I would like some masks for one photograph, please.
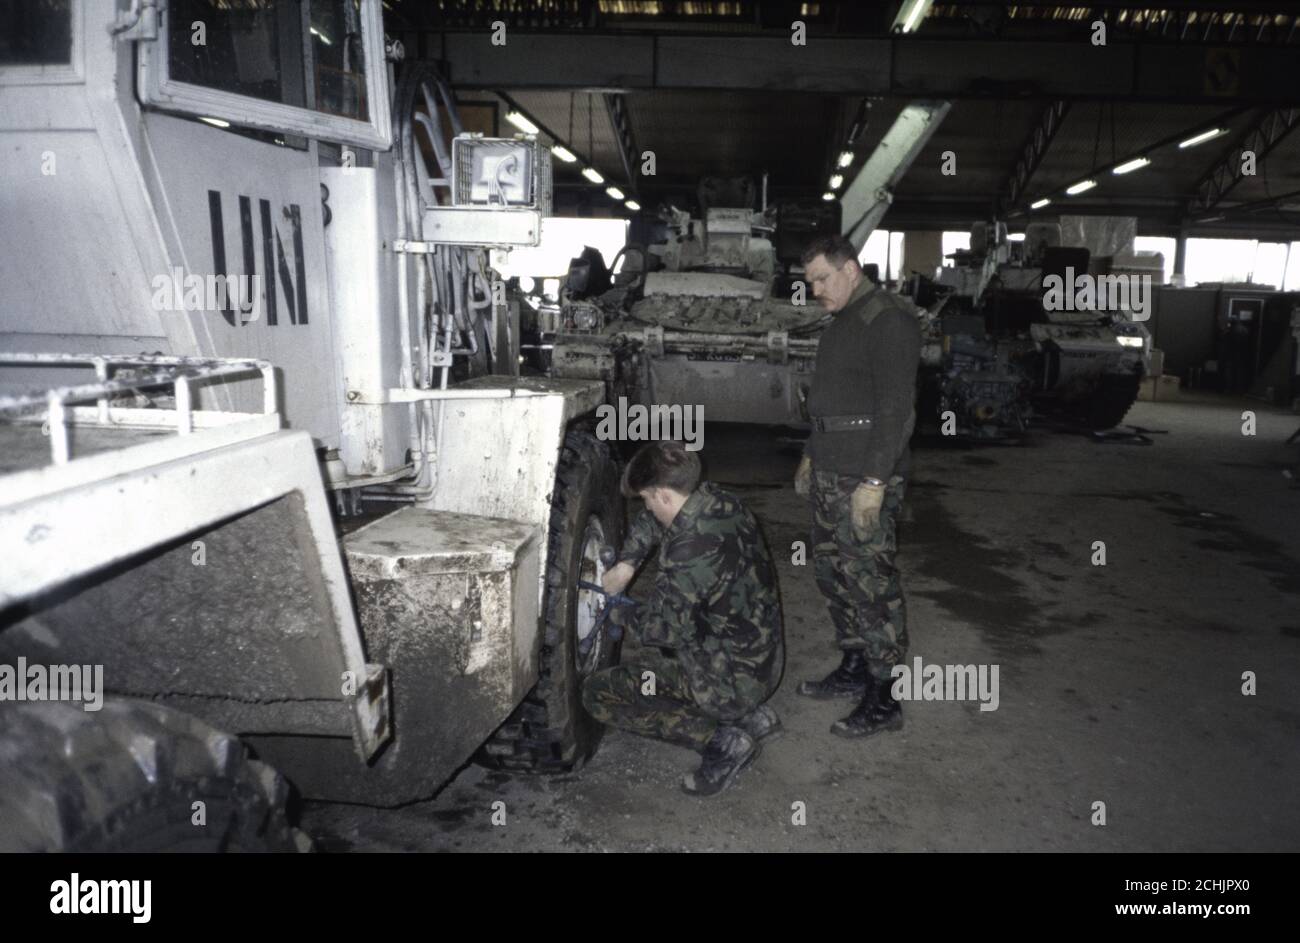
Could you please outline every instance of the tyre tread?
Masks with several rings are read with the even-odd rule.
[[[565,630],[563,606],[566,602],[569,577],[559,551],[564,539],[567,516],[574,502],[580,502],[590,470],[607,467],[614,461],[606,445],[587,432],[572,429],[566,436],[558,463],[548,528],[548,555],[543,640],[539,664],[539,681],[508,720],[494,733],[475,758],[480,765],[504,771],[526,773],[563,773],[578,770],[595,750],[595,743],[580,743],[577,729],[580,719],[571,709],[563,689],[569,678],[568,669],[557,672],[552,670],[555,659],[570,657],[559,632]]]
[[[209,800],[209,814],[221,816],[205,825],[211,831],[199,834],[220,850],[230,846],[292,852],[312,845],[308,836],[291,826],[284,807],[290,795],[287,780],[271,767],[250,758],[240,741],[185,713],[149,701],[108,698],[98,712],[87,712],[79,704],[56,702],[15,705],[0,713],[0,819],[13,826],[0,831],[0,851],[133,851],[133,829],[144,816],[164,823],[179,836],[189,830],[175,827],[190,820],[193,800]]]

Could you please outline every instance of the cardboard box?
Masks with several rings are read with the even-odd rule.
[[[1182,398],[1178,378],[1174,376],[1148,376],[1143,379],[1138,397],[1139,401],[1172,401]]]

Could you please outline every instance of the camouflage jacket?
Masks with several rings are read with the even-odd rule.
[[[659,544],[658,571],[652,593],[640,611],[637,627],[644,644],[676,650],[700,706],[723,719],[735,719],[762,703],[778,686],[784,666],[783,628],[775,568],[755,518],[736,497],[706,481],[689,498],[666,530],[646,508],[635,520],[620,559],[638,567]]]

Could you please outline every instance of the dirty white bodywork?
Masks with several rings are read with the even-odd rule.
[[[363,760],[372,757],[391,736],[383,666],[367,664],[308,434],[281,429],[272,382],[263,395],[266,412],[191,411],[182,392],[174,409],[119,407],[103,396],[96,406],[68,406],[74,397],[51,393],[51,408],[0,427],[4,457],[0,493],[0,609],[28,603],[35,613],[0,634],[0,656],[43,654],[62,662],[72,650],[78,660],[104,664],[109,691],[158,697],[189,709],[201,703],[205,717],[228,726],[353,737]],[[236,517],[252,521],[277,502],[276,522],[288,528],[313,570],[288,585],[248,585],[226,554],[236,551],[256,560],[257,551],[210,532]],[[170,607],[157,631],[125,615],[121,601],[95,586],[69,586],[71,579],[125,565],[123,593]],[[203,606],[232,612],[228,630],[217,637],[176,594],[200,595]],[[295,607],[280,611],[258,596],[263,593],[294,597]],[[20,357],[0,353],[0,367],[21,366]],[[238,581],[243,603],[229,601],[230,582]],[[240,621],[241,605],[255,605],[256,618]],[[252,369],[271,375],[269,363],[254,364]],[[90,366],[66,359],[64,369]],[[281,574],[262,570],[269,584]],[[285,711],[267,707],[274,702],[290,705]],[[192,377],[206,368],[189,364]],[[242,653],[266,670],[255,670]]]
[[[395,249],[406,240],[432,237],[402,229],[402,190],[388,111],[390,72],[383,58],[379,0],[360,2],[371,115],[361,122],[176,82],[164,75],[167,4],[73,3],[73,61],[66,66],[0,66],[0,346],[0,350],[253,359],[273,364],[280,379],[275,430],[203,451],[224,474],[204,478],[193,455],[167,457],[222,493],[189,495],[195,507],[232,514],[291,492],[301,495],[317,538],[329,524],[317,457],[326,458],[327,488],[391,488],[390,499],[421,507],[427,527],[450,526],[441,511],[483,521],[481,554],[466,558],[467,579],[480,564],[510,581],[492,622],[498,643],[475,650],[474,696],[458,686],[429,720],[474,714],[466,729],[494,729],[536,679],[550,493],[567,422],[599,403],[600,383],[485,378],[469,387],[438,388],[419,376],[413,264]],[[85,480],[77,513],[132,525],[103,535],[106,549],[120,541],[122,554],[162,544],[199,520],[161,521],[133,501],[147,500],[148,490],[120,491]],[[232,706],[228,729],[275,737],[311,730],[336,759],[353,752],[350,738],[370,757],[385,736],[358,707],[353,731],[317,715],[296,725],[287,702],[283,722],[265,720],[275,707]],[[362,686],[382,682],[382,664],[366,668],[355,614],[348,601],[337,544],[321,544],[319,563],[302,563],[332,588],[334,641]],[[174,272],[183,277],[258,276],[261,285],[251,311],[159,305],[158,289]],[[387,766],[370,766],[363,792],[377,802],[427,781],[427,768],[453,769],[469,756],[459,739],[455,755],[433,757],[391,747]],[[193,390],[195,412],[249,413],[263,406],[251,385],[221,382]],[[461,625],[412,616],[401,627],[410,645],[383,646],[395,658],[432,637],[449,644]],[[0,381],[0,393],[68,382],[66,371],[17,369]],[[72,581],[110,560],[68,551],[44,579]],[[204,123],[202,116],[263,128],[261,138]],[[392,559],[420,558],[427,539],[390,547]],[[78,467],[117,476],[117,463],[93,455]],[[488,534],[507,543],[509,566],[492,551]],[[251,609],[234,606],[227,619],[254,619]],[[380,624],[363,607],[361,625]]]
[[[393,710],[400,733],[370,771],[345,762],[319,763],[296,762],[310,748],[299,741],[281,739],[258,746],[276,765],[299,770],[298,787],[311,795],[342,800],[390,804],[427,795],[436,790],[499,725],[501,713],[520,701],[537,681],[538,623],[519,615],[535,612],[540,543],[532,528],[516,522],[405,507],[346,536],[344,546],[370,656],[391,666]],[[439,632],[413,633],[411,624],[437,623]]]
[[[107,29],[117,15],[114,2],[89,0],[72,6],[81,58],[61,81],[44,83],[34,67],[0,68],[0,136],[6,156],[0,172],[0,349],[108,353],[152,353],[205,357],[253,357],[271,361],[285,372],[283,415],[292,426],[310,431],[319,443],[337,448],[340,422],[339,363],[331,318],[323,240],[309,236],[321,231],[321,194],[316,143],[301,151],[248,138],[193,120],[143,109],[136,100],[133,43],[115,38]],[[214,253],[225,257],[229,274],[261,274],[264,291],[251,321],[218,311],[161,310],[154,304],[156,279],[170,277],[175,269],[204,278],[216,274]],[[254,409],[239,386],[210,391],[214,405],[229,409]],[[276,324],[270,323],[266,250],[269,241],[275,273]],[[246,269],[241,202],[248,202],[253,271]],[[292,280],[279,278],[278,242]],[[223,242],[213,242],[214,218],[220,218]]]

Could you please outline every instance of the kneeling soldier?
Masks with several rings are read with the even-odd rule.
[[[617,564],[602,577],[606,592],[621,593],[657,543],[660,548],[654,590],[639,610],[635,628],[643,647],[635,662],[596,672],[584,684],[583,701],[590,714],[608,725],[697,749],[703,756],[699,769],[682,780],[685,792],[706,797],[724,790],[759,753],[759,742],[781,729],[776,713],[764,704],[779,684],[784,664],[782,621],[774,567],[753,515],[732,495],[700,479],[700,459],[678,442],[653,442],[640,449],[626,468],[622,485],[625,496],[640,496],[647,506],[636,519]]]

